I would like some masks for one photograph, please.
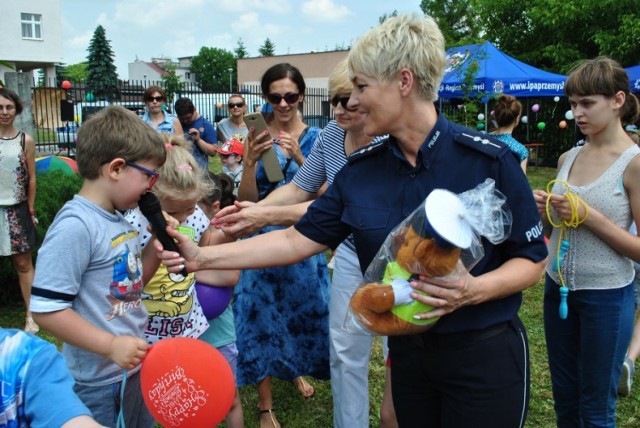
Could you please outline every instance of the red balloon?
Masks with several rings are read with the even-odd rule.
[[[219,287],[196,282],[195,287],[198,300],[203,310],[204,314],[207,319],[212,319],[217,317],[224,312],[231,299],[232,293],[232,287]]]
[[[62,88],[66,90],[70,89],[71,88],[71,84],[68,80],[64,80],[61,84]]]
[[[149,348],[141,368],[141,387],[144,400],[149,410],[159,423],[166,427],[214,427],[225,418],[231,407],[235,394],[235,381],[230,366],[224,357],[216,348],[201,340],[190,338],[169,338],[158,342]]]

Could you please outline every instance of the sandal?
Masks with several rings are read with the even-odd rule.
[[[40,329],[38,325],[35,322],[32,317],[27,317],[26,320],[24,330],[26,332],[34,334],[38,333]]]
[[[305,378],[301,376],[293,379],[292,382],[293,384],[301,394],[303,398],[310,398],[315,394],[315,390],[313,386],[307,382]]]
[[[271,408],[269,409],[262,410],[258,409],[258,418],[260,423],[261,421],[263,413],[264,414],[269,414],[271,423],[272,423],[274,428],[280,428],[283,426],[275,419],[274,410],[275,409]]]

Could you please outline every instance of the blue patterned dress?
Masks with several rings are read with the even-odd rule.
[[[233,306],[236,325],[238,356],[238,386],[256,384],[268,376],[289,380],[306,374],[318,379],[329,379],[328,309],[329,283],[328,270],[324,254],[319,254],[296,264],[284,267],[242,271],[240,279],[235,289],[235,298]],[[306,158],[320,130],[310,126],[299,140],[301,152]],[[260,199],[264,198],[271,187],[260,161],[256,175]],[[298,165],[292,160],[286,171],[285,178],[277,187],[289,182],[298,170]],[[281,167],[285,168],[287,160],[280,150],[276,150]],[[283,227],[275,226],[262,229],[258,234],[266,233]]]

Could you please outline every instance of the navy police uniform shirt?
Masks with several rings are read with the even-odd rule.
[[[318,243],[334,248],[352,232],[361,268],[364,272],[390,232],[402,221],[436,188],[446,189],[455,193],[461,193],[475,187],[489,177],[494,180],[497,188],[507,197],[507,203],[513,214],[512,232],[506,241],[496,246],[483,239],[485,255],[470,272],[475,276],[494,270],[511,258],[526,258],[538,263],[547,257],[547,250],[543,239],[542,226],[530,187],[515,155],[503,143],[449,121],[441,115],[419,150],[414,168],[401,152],[394,138],[367,146],[352,154],[347,165],[337,174],[334,181],[325,194],[311,205],[306,214],[295,227],[301,234]],[[431,331],[445,333],[482,329],[514,318],[521,304],[521,292],[505,298],[463,307],[441,318]]]

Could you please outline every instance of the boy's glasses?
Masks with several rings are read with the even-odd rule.
[[[224,155],[222,154],[219,156],[223,159],[227,159],[231,156],[236,156],[236,154],[228,154]]]
[[[157,171],[151,170],[133,162],[125,161],[126,165],[131,167],[140,171],[149,177],[149,182],[148,189],[152,189],[154,185],[157,181],[159,177],[159,173]]]
[[[150,102],[154,101],[159,102],[164,102],[164,97],[160,96],[155,96],[157,97],[151,97],[147,98],[147,101]]]
[[[299,100],[300,94],[298,93],[289,92],[284,95],[281,95],[277,93],[270,93],[266,95],[268,102],[274,105],[278,105],[284,99],[287,104],[293,104]]]
[[[238,102],[234,103],[228,103],[228,107],[229,109],[236,108],[240,108],[244,107],[244,102]]]

